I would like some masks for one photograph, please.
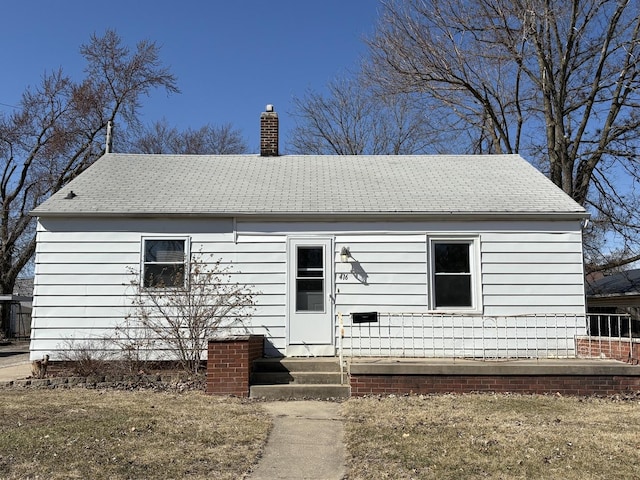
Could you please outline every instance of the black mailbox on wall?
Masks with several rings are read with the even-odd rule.
[[[351,314],[353,324],[360,323],[370,323],[378,321],[378,312],[355,312]]]

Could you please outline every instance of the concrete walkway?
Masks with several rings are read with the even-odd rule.
[[[14,342],[8,345],[0,345],[0,382],[6,382],[26,378],[31,375],[31,365],[29,361],[29,341],[21,341],[19,342]]]
[[[265,410],[273,416],[274,425],[269,437],[263,456],[248,478],[248,480],[340,480],[344,478],[346,471],[345,465],[344,426],[340,413],[341,403],[314,401],[284,401],[264,403]]]

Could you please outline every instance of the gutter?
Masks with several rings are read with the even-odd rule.
[[[236,218],[240,220],[252,219],[273,220],[307,220],[312,216],[314,220],[325,219],[331,220],[342,219],[346,220],[381,219],[403,221],[410,219],[417,220],[459,220],[475,221],[490,220],[512,220],[516,218],[526,220],[545,220],[549,221],[566,220],[582,220],[590,218],[590,214],[586,212],[443,212],[307,212],[206,212],[93,212],[88,211],[72,212],[40,212],[33,210],[28,215],[41,218],[171,218],[175,217],[188,218]]]

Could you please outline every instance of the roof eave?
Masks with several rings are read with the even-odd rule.
[[[75,218],[79,217],[90,218],[130,217],[135,218],[199,217],[212,218],[258,218],[281,219],[307,219],[311,216],[315,219],[331,218],[356,219],[364,217],[369,218],[400,218],[404,220],[411,218],[437,220],[450,219],[454,216],[456,220],[468,220],[472,221],[523,218],[529,220],[584,220],[590,217],[589,212],[445,212],[399,212],[395,211],[383,212],[269,212],[133,212],[94,212],[86,211],[74,212],[50,211],[46,212],[31,211],[30,215],[41,218],[55,217],[60,218]]]
[[[602,299],[616,298],[631,297],[636,297],[640,296],[640,291],[635,290],[633,291],[623,292],[601,293],[587,293],[587,298]]]

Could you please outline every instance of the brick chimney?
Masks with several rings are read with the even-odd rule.
[[[278,116],[274,109],[273,105],[266,105],[266,111],[261,114],[260,119],[260,156],[278,156],[279,121]]]

